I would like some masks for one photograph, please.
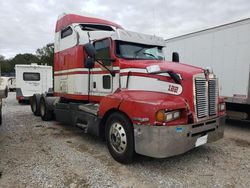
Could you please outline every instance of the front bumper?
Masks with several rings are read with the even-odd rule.
[[[193,124],[173,126],[152,126],[138,125],[134,125],[134,131],[135,151],[140,154],[152,157],[159,158],[163,158],[172,156],[184,153],[197,146],[196,145],[197,139],[203,136],[207,135],[207,143],[213,142],[218,140],[224,136],[225,115],[220,117]]]

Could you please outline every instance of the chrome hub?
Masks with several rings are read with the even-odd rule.
[[[109,132],[109,137],[111,144],[111,145],[115,151],[119,153],[123,153],[126,149],[127,145],[127,139],[125,131],[121,124],[115,122],[115,123],[112,124]]]

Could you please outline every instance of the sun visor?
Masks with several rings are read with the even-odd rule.
[[[112,39],[117,40],[130,42],[143,44],[150,45],[161,46],[165,46],[165,42],[163,38],[157,36],[144,34],[131,31],[130,31],[119,29],[118,28],[112,36]]]

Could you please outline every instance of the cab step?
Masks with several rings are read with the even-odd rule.
[[[82,104],[78,106],[79,110],[92,114],[97,116],[98,114],[99,108],[99,104],[93,103],[90,103],[86,104]]]

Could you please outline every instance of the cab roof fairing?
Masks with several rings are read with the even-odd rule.
[[[66,27],[75,23],[90,24],[101,24],[109,26],[113,26],[113,27],[122,29],[123,28],[119,25],[115,23],[109,21],[94,17],[91,16],[91,17],[83,15],[69,14],[64,13],[60,15],[59,16],[56,25],[56,27],[55,32],[59,32],[61,29],[66,28]]]

